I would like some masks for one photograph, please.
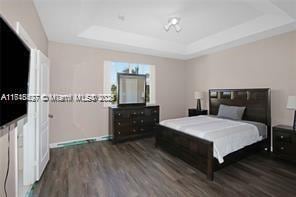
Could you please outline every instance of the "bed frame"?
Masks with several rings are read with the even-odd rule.
[[[220,165],[217,159],[213,157],[213,142],[200,138],[189,135],[184,133],[161,125],[157,125],[155,146],[160,148],[176,156],[195,167],[206,174],[209,180],[214,180],[214,171],[215,171],[239,160],[253,153],[263,150],[270,151],[271,133],[271,124],[270,97],[271,95],[269,87],[264,89],[213,89],[209,90],[209,115],[217,115],[220,104],[239,106],[247,106],[242,120],[249,120],[263,123],[267,125],[267,138],[261,141],[243,148],[224,157],[224,162]]]

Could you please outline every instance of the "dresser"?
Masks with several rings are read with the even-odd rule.
[[[159,122],[159,106],[155,105],[148,105],[146,106],[139,106],[109,107],[109,134],[112,138],[112,142],[115,143],[133,139],[141,138],[151,136],[153,136],[156,126]]]
[[[273,128],[273,150],[274,156],[276,156],[278,158],[296,162],[296,132],[294,131],[293,131],[292,127],[283,125],[278,125],[274,127]]]

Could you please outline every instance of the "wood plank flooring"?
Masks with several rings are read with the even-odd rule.
[[[112,197],[157,196],[161,197],[168,196],[196,196],[206,197],[209,196],[229,196],[233,197],[254,196],[258,197],[271,196],[278,196],[283,197],[292,196],[296,196],[296,166],[294,165],[271,159],[265,155],[261,154],[253,155],[223,169],[215,173],[215,180],[211,182],[207,180],[205,175],[182,161],[154,147],[154,139],[146,139],[115,145],[106,141],[74,146],[67,148],[55,149],[51,150],[51,159],[41,179],[34,188],[32,196],[49,197],[94,197],[101,196]]]

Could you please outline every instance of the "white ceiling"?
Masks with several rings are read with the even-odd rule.
[[[187,59],[209,53],[215,51],[249,42],[296,29],[296,0],[34,0],[37,9],[49,40],[123,51],[140,53],[182,59]],[[166,24],[170,16],[176,16],[181,17],[180,26],[182,27],[182,31],[178,33],[172,29],[167,33],[162,26]],[[120,20],[118,16],[124,16],[125,20]]]

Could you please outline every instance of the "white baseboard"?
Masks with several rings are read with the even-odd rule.
[[[53,148],[58,148],[68,146],[71,144],[75,145],[75,143],[78,144],[81,142],[82,145],[84,141],[86,144],[88,140],[89,141],[105,141],[110,139],[112,137],[108,135],[106,135],[104,136],[94,137],[78,139],[65,141],[54,143],[52,143],[48,146],[52,149]]]

